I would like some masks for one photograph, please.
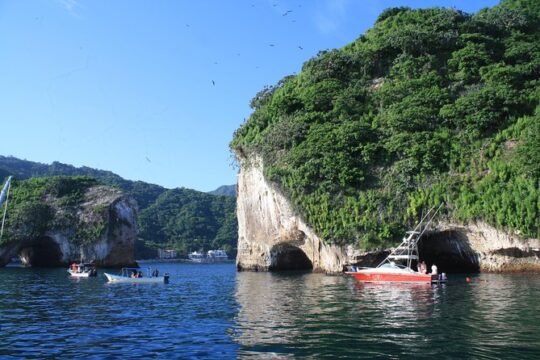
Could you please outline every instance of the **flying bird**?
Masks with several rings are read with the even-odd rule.
[[[216,81],[212,80],[212,83],[215,87],[215,82]]]
[[[292,12],[292,10],[287,10],[286,12],[281,15],[283,16],[287,16],[288,14]]]
[[[151,160],[147,157],[145,157],[148,162],[151,163]]]
[[[299,49],[302,50],[303,50],[303,47],[302,46],[298,46]]]
[[[269,44],[270,47],[274,47],[276,45],[273,44]]]

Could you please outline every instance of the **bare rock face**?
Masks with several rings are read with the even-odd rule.
[[[525,239],[516,234],[501,231],[483,222],[470,223],[465,225],[446,222],[438,224],[436,229],[428,234],[422,241],[419,248],[420,254],[430,262],[436,262],[439,268],[446,268],[450,271],[458,272],[472,271],[495,272],[540,271],[540,239]]]
[[[239,237],[237,263],[238,270],[266,271],[304,269],[333,273],[342,272],[348,265],[375,266],[387,256],[390,251],[361,252],[350,247],[344,248],[325,244],[294,210],[288,199],[274,186],[264,179],[262,160],[255,155],[245,160],[239,156],[241,165],[238,180],[237,213],[239,229]],[[460,224],[449,222],[441,222],[431,231],[424,236],[419,245],[420,258],[429,264],[436,264],[441,271],[450,272],[495,272],[540,271],[540,239],[525,239],[516,234],[498,230],[483,222]]]
[[[263,167],[261,159],[257,157],[253,157],[248,160],[241,161],[241,168],[238,178],[237,212],[239,231],[237,266],[239,270],[267,271],[311,269],[318,271],[334,273],[343,271],[347,258],[345,252],[341,247],[325,245],[322,241],[294,210],[289,202],[276,188],[266,181],[263,175]]]
[[[55,204],[54,198],[48,200],[54,210],[54,219],[40,236],[30,237],[21,237],[19,241],[11,242],[0,247],[0,266],[4,266],[14,257],[19,257],[24,265],[31,266],[64,266],[73,262],[94,262],[97,266],[114,267],[126,266],[136,264],[133,257],[134,251],[134,244],[137,236],[136,223],[137,206],[135,201],[120,190],[111,187],[98,185],[88,189],[84,195],[84,201],[68,211],[64,208]]]

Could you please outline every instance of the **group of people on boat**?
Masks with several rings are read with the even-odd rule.
[[[74,272],[80,272],[78,273],[82,272],[82,267],[79,267],[77,263],[75,263],[75,262],[71,264],[71,271]]]
[[[417,268],[419,273],[423,274],[427,274],[427,266],[424,260],[423,262],[418,263]],[[437,275],[438,273],[438,269],[436,265],[434,264],[432,264],[431,269],[431,274],[433,275]]]
[[[93,276],[97,276],[97,271],[95,265],[92,263],[81,263],[73,262],[70,266],[68,270],[68,272],[70,272],[72,276],[81,277]]]
[[[130,277],[133,278],[142,278],[143,276],[143,272],[134,269],[132,272]],[[153,270],[151,276],[154,277],[159,277],[159,271],[157,268]]]

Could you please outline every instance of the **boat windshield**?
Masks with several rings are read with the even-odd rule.
[[[380,268],[406,268],[406,266],[401,265],[394,262],[389,262],[381,265]]]

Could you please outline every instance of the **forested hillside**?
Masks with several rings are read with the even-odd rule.
[[[494,7],[471,14],[448,8],[419,9],[394,8],[384,11],[372,28],[344,48],[322,52],[305,63],[300,74],[286,77],[274,86],[266,87],[255,96],[251,103],[254,112],[235,134],[230,146],[247,167],[252,156],[262,156],[266,178],[276,184],[295,205],[299,212],[325,241],[371,249],[387,246],[401,236],[404,228],[417,220],[422,210],[435,204],[446,203],[443,216],[463,222],[481,220],[500,228],[529,237],[540,237],[540,106],[540,2],[533,0],[507,0]]]
[[[73,176],[83,176],[96,179],[101,183],[118,187],[134,197],[139,207],[139,237],[136,247],[136,257],[154,257],[157,253],[157,248],[175,248],[179,250],[181,255],[185,255],[190,251],[224,248],[233,256],[236,250],[237,227],[236,223],[235,202],[234,198],[213,195],[189,189],[182,188],[170,190],[160,186],[139,181],[129,181],[111,172],[85,167],[78,168],[70,165],[55,162],[50,165],[23,160],[12,157],[0,156],[0,180],[9,175],[13,175],[19,180],[42,177]],[[50,183],[50,179],[40,182],[36,180],[27,184]]]

